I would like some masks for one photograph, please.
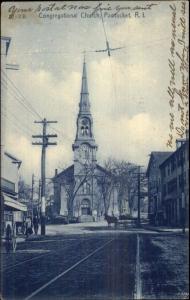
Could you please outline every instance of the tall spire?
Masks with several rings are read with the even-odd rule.
[[[85,54],[84,56],[83,68],[82,81],[81,90],[80,99],[80,103],[79,105],[80,109],[80,113],[90,113],[90,109],[89,94],[88,90],[87,75],[86,67]]]
[[[90,110],[89,94],[88,90],[87,77],[86,65],[85,58],[84,56],[83,67],[83,69],[81,87],[80,99],[79,108],[79,112],[77,118],[77,128],[75,141],[73,145],[73,150],[74,150],[84,143],[88,143],[88,145],[92,148],[97,149],[97,146],[95,142],[93,131],[93,119]]]

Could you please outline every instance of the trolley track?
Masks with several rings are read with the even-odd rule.
[[[103,292],[107,291],[111,295],[117,295],[119,286],[123,296],[130,296],[130,299],[133,299],[133,293],[135,286],[135,269],[134,267],[136,259],[136,235],[126,237],[113,235],[102,236],[81,236],[64,247],[62,243],[48,244],[51,249],[51,255],[41,255],[32,260],[26,260],[4,273],[3,286],[3,295],[5,299],[9,300],[14,298],[22,300],[23,299],[58,299],[62,297],[75,300],[83,299],[87,292],[88,297],[95,296],[97,291]],[[36,247],[41,247],[42,244],[37,245],[35,242]],[[15,272],[16,276],[13,276],[13,271]],[[57,251],[53,251],[56,247]],[[87,284],[87,291],[85,287]]]
[[[101,246],[96,249],[86,256],[78,261],[70,267],[59,274],[43,285],[34,291],[29,295],[24,298],[24,300],[28,300],[31,299],[45,289],[60,278],[67,274],[68,273],[87,260],[94,255],[100,251],[113,241],[115,239],[112,239],[108,241]]]
[[[19,262],[15,264],[10,265],[4,268],[2,268],[2,272],[6,272],[6,274],[9,273],[13,272],[16,267],[22,265],[31,261],[32,261],[43,258],[43,257],[54,254],[55,252],[57,253],[66,249],[72,246],[73,248],[73,244],[70,244],[63,247],[59,250],[60,251],[54,250],[53,251],[49,250],[44,254],[39,255],[29,259],[27,259],[23,261]],[[77,247],[81,242],[78,242],[76,246]],[[13,269],[13,271],[10,270]],[[49,242],[48,240],[47,242]]]

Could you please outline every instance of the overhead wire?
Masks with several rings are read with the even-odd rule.
[[[2,106],[3,109],[8,116],[12,116],[17,122],[21,126],[26,130],[27,130],[30,135],[33,134],[33,131],[29,125],[25,123],[21,122],[20,118],[19,120],[18,117],[9,110],[6,108],[5,108]]]
[[[30,107],[30,108],[35,114],[39,119],[42,119],[42,117],[31,104],[22,93],[16,86],[4,71],[2,69],[3,74],[7,77],[6,78],[11,84],[17,92],[18,93],[19,93],[25,103],[27,103],[28,107]]]
[[[1,71],[5,74],[3,75],[6,76],[7,80],[2,77],[3,83],[5,88],[10,87],[7,89],[9,92],[10,93],[9,89],[14,93],[16,92],[18,96],[14,95],[15,100],[19,102],[29,113],[33,114],[33,116],[37,116],[40,120],[44,119],[42,117],[31,104],[31,103],[28,102],[26,98],[18,88],[7,75],[3,70]],[[53,126],[49,124],[50,127],[56,132],[63,137],[64,137],[61,131],[60,131]],[[9,86],[6,86],[7,82],[8,79],[8,82]]]
[[[13,90],[11,86],[10,85],[7,89],[6,83],[7,82],[3,79],[5,78],[2,78],[2,87],[3,85],[5,89],[6,87],[8,94],[9,92],[9,95],[17,101],[27,112],[33,115],[33,117],[36,117],[35,113],[31,110],[29,108],[21,98],[17,95],[15,93],[14,88]]]
[[[112,82],[114,91],[115,99],[116,104],[117,102],[117,92],[116,88],[115,83],[113,72],[112,64],[111,59],[111,58],[108,54],[110,66],[111,72]],[[107,43],[108,41],[107,35],[104,22],[101,8],[100,7],[101,17],[103,28],[104,33],[106,41]]]
[[[124,45],[124,48],[129,49],[127,48],[132,48],[141,46],[142,45],[144,47],[148,47],[148,48],[155,45],[161,41],[167,40],[171,37],[167,37],[163,38],[150,41],[147,43],[146,42],[133,44]],[[122,52],[127,52],[129,51],[122,50]]]
[[[32,133],[33,135],[33,131],[31,127],[29,127],[29,125],[24,122],[23,122],[11,111],[6,107],[5,108],[2,104],[2,112],[3,112],[9,117],[15,118],[13,119],[16,121],[16,125],[17,124],[21,127],[26,131],[27,131],[27,133],[31,135]],[[22,120],[24,120],[23,118]]]
[[[19,133],[23,133],[22,134],[26,136],[24,137],[31,138],[31,134],[26,131],[26,129],[18,125],[20,124],[13,122],[13,121],[9,116],[8,117],[6,113],[2,111],[2,116],[4,116],[8,121],[13,128],[17,130],[16,131]]]
[[[105,26],[102,13],[102,9],[100,8],[101,15],[102,25],[103,23],[103,28],[106,40],[107,42],[108,40],[106,32],[105,27]]]
[[[72,50],[71,50],[67,52],[59,50],[60,51],[53,51],[48,50],[48,51],[32,52],[21,53],[23,54],[21,55],[26,54],[24,55],[29,55],[44,54],[42,55],[49,54],[61,54],[67,56],[71,56],[71,55],[73,56]],[[95,52],[93,49],[91,50],[86,50],[86,53],[90,53]],[[18,53],[14,54],[11,54],[12,57],[17,56],[20,54]],[[85,52],[81,50],[79,51],[78,52],[78,53],[82,53]],[[76,51],[75,52],[76,54]]]
[[[114,92],[116,102],[117,104],[117,92],[114,78],[112,66],[111,58],[109,55],[109,60],[111,72],[112,80],[113,84]]]

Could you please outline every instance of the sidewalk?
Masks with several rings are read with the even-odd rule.
[[[144,229],[155,231],[158,232],[169,232],[178,233],[182,233],[182,228],[177,227],[173,228],[175,227],[158,226],[148,225],[149,224],[143,226]],[[185,231],[186,233],[189,232],[189,228],[186,228]]]
[[[26,239],[27,238],[23,235],[24,236],[17,236],[16,239],[17,243],[20,243],[25,241]],[[1,239],[3,245],[5,242],[5,237],[3,237]]]
[[[23,242],[27,239],[26,238],[25,236],[20,237],[22,236],[18,236],[16,239],[18,244],[19,243]]]

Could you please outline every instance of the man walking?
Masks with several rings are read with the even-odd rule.
[[[39,226],[38,217],[35,215],[33,219],[33,221],[34,231],[36,235],[38,234],[38,230]]]
[[[29,238],[27,237],[33,233],[32,227],[32,223],[31,218],[28,217],[26,220],[26,237]]]
[[[15,254],[16,251],[17,243],[16,236],[17,238],[16,227],[16,223],[14,223],[13,226],[12,239],[12,243],[13,251]]]
[[[9,223],[6,228],[6,232],[5,241],[6,252],[9,253],[11,249],[12,237],[12,231],[11,226]]]
[[[16,240],[16,225],[15,222],[12,229],[10,224],[7,225],[6,230],[6,235],[5,237],[6,243],[5,245],[7,254],[8,252],[9,254],[11,250],[14,252],[16,252],[17,241]]]

